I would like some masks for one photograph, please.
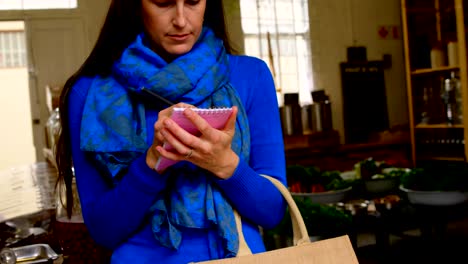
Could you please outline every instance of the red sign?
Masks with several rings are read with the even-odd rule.
[[[400,39],[400,34],[399,27],[395,25],[385,25],[383,26],[379,26],[377,31],[379,39]]]
[[[388,31],[386,26],[381,26],[378,31],[378,34],[381,39],[386,39],[389,34],[389,31]]]

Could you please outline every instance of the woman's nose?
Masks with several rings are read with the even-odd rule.
[[[186,20],[184,8],[184,1],[179,1],[176,6],[175,15],[174,19],[173,20],[173,24],[178,27],[184,27],[186,24]]]

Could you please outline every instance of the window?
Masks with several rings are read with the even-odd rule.
[[[10,23],[5,25],[10,25],[10,30],[6,30],[2,29],[5,28],[4,24],[10,22],[1,22],[3,23],[0,29],[0,68],[9,68],[26,67],[27,65],[26,53],[25,36],[24,30],[15,26],[19,23],[14,24]]]
[[[0,10],[21,10],[42,9],[70,9],[77,8],[77,0],[0,0]]]
[[[245,38],[245,53],[249,55],[261,58],[268,63],[275,79],[277,90],[282,93],[297,93],[305,87],[309,94],[313,84],[310,45],[309,27],[308,4],[308,0],[240,0],[242,23],[242,27]]]

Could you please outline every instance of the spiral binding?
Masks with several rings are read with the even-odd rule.
[[[217,107],[213,108],[189,108],[193,111],[200,115],[217,114],[224,114],[232,111],[232,107]],[[188,108],[181,107],[178,107],[174,108],[174,113],[181,113]]]

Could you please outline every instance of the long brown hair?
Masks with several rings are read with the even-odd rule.
[[[73,195],[72,191],[73,171],[68,114],[68,101],[72,100],[69,96],[69,92],[77,80],[83,76],[106,76],[110,74],[112,65],[121,55],[123,51],[136,37],[140,33],[144,31],[144,28],[141,17],[141,0],[112,0],[105,20],[93,50],[77,72],[72,75],[66,82],[61,92],[59,105],[61,125],[61,130],[55,151],[57,164],[59,173],[59,184],[64,183],[66,188],[66,206],[68,217],[71,217],[73,205]],[[223,11],[222,0],[207,0],[204,18],[204,25],[210,27],[214,32],[217,37],[223,40],[227,53],[231,54],[235,53],[229,41],[225,24],[224,9]]]

